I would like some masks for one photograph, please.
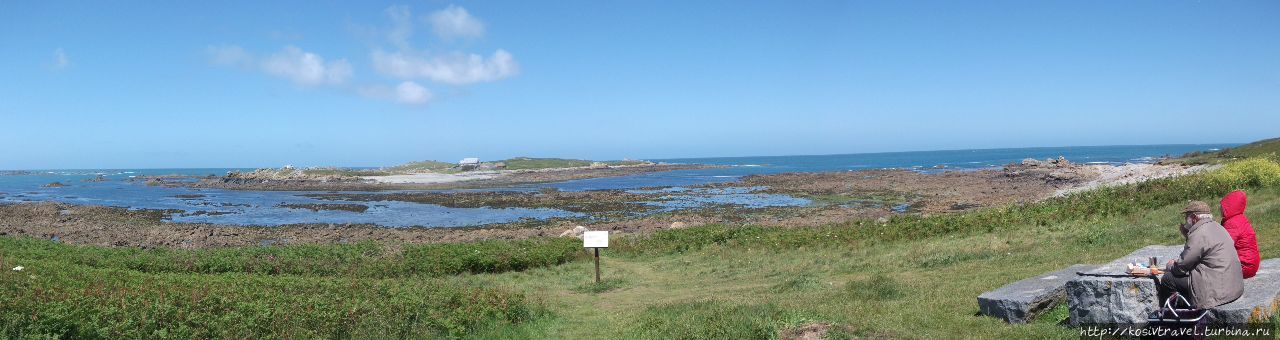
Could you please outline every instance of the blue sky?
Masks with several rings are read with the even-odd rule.
[[[845,1],[765,2],[743,1],[617,1],[207,2],[203,3],[0,1],[0,168],[247,167],[293,165],[379,166],[424,159],[499,158],[524,155],[603,159],[849,153],[887,151],[1038,146],[1241,142],[1277,136],[1280,120],[1280,1]]]

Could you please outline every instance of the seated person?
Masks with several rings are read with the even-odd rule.
[[[1165,269],[1165,273],[1159,280],[1160,285],[1169,290],[1175,291],[1188,299],[1196,309],[1206,309],[1215,307],[1237,300],[1243,293],[1243,279],[1240,262],[1233,242],[1226,229],[1214,220],[1207,203],[1194,201],[1189,203],[1183,211],[1185,224],[1180,228],[1187,241],[1179,259],[1171,259]]]
[[[1256,275],[1260,265],[1260,255],[1255,232],[1249,220],[1244,213],[1247,205],[1247,198],[1245,192],[1237,190],[1230,193],[1221,200],[1222,223],[1234,242],[1242,268],[1243,278],[1248,279]]]

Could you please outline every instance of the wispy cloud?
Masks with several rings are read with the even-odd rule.
[[[381,100],[390,100],[404,104],[415,105],[419,105],[426,104],[434,99],[434,95],[429,89],[414,81],[403,81],[394,88],[382,85],[369,85],[361,86],[356,89],[357,93],[362,96],[367,98]]]
[[[434,33],[442,39],[449,40],[457,38],[479,38],[484,36],[485,32],[485,27],[484,23],[474,17],[464,8],[454,5],[450,5],[444,9],[435,11],[426,17],[426,21],[430,23]]]
[[[429,90],[413,81],[406,81],[399,84],[396,88],[396,100],[402,103],[411,104],[424,104],[431,100],[433,96]]]
[[[391,6],[384,11],[391,22],[391,26],[386,35],[388,40],[397,47],[402,49],[406,49],[410,48],[410,39],[413,33],[413,23],[411,11],[407,6]]]
[[[442,86],[459,86],[496,81],[518,75],[520,68],[513,54],[503,49],[498,49],[487,55],[448,48],[455,39],[481,39],[487,34],[485,24],[461,6],[451,5],[425,15],[415,16],[408,6],[390,6],[383,11],[389,24],[378,28],[360,30],[364,35],[376,38],[380,43],[371,50],[371,67],[382,80],[372,79],[356,80],[354,68],[345,58],[329,60],[315,53],[293,46],[284,46],[280,51],[270,54],[256,54],[236,45],[207,46],[206,52],[211,62],[220,65],[258,71],[273,76],[289,80],[302,87],[337,86],[363,97],[412,105],[423,105],[437,99],[431,87]],[[435,44],[421,44],[438,48],[415,49],[415,32],[425,24],[429,26],[437,40]]]
[[[308,52],[294,46],[286,46],[279,52],[260,58],[256,57],[239,46],[229,45],[211,46],[205,48],[211,62],[219,65],[256,68],[267,74],[290,80],[301,86],[337,85],[345,82],[353,76],[354,72],[351,64],[344,59],[329,61],[314,53]]]
[[[298,85],[307,86],[313,86],[329,84],[341,84],[353,76],[353,70],[350,64],[344,59],[340,59],[326,62],[323,57],[313,53],[307,52],[293,46],[286,46],[283,50],[267,57],[261,62],[262,69],[269,74],[289,79]]]
[[[519,73],[519,67],[514,58],[509,52],[499,49],[488,58],[477,54],[464,54],[456,52],[441,56],[431,57],[422,57],[400,52],[386,52],[379,50],[372,52],[371,57],[375,70],[382,74],[403,79],[423,78],[436,82],[453,85],[462,85],[500,80]]]
[[[49,63],[49,67],[54,70],[63,70],[71,66],[71,62],[69,58],[63,48],[59,47],[54,50],[52,58]]]
[[[206,53],[210,56],[210,61],[216,64],[228,66],[243,66],[252,64],[254,58],[241,47],[232,45],[219,45],[217,46],[210,46],[206,47]]]

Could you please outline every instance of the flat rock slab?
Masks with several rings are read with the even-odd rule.
[[[1053,307],[1066,300],[1065,283],[1077,277],[1077,272],[1088,271],[1099,265],[1076,264],[1063,269],[1012,283],[995,290],[981,294],[978,299],[981,314],[1003,319],[1010,323],[1026,323],[1032,320],[1042,312]]]
[[[1097,267],[1086,273],[1099,274],[1124,274],[1128,272],[1126,264],[1137,261],[1144,265],[1147,265],[1150,257],[1158,257],[1157,265],[1163,268],[1168,260],[1179,258],[1184,247],[1181,245],[1168,246],[1160,245],[1152,245],[1137,250],[1127,255],[1117,259],[1111,262]]]
[[[1147,323],[1146,319],[1157,310],[1159,305],[1157,288],[1155,280],[1147,278],[1078,276],[1067,282],[1065,286],[1069,312],[1069,323],[1074,326],[1093,324],[1124,324],[1143,325]],[[1144,247],[1116,260],[1085,272],[1093,274],[1125,274],[1127,269],[1126,263],[1139,262],[1145,265],[1150,257],[1157,257],[1161,265],[1169,259],[1179,257],[1183,246],[1157,246]]]
[[[1225,305],[1214,308],[1210,315],[1214,323],[1235,324],[1242,324],[1254,322],[1266,322],[1270,320],[1280,306],[1280,259],[1269,259],[1261,262],[1259,270],[1255,277],[1244,280],[1244,293],[1241,298]]]

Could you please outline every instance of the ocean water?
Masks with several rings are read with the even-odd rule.
[[[172,222],[196,222],[238,225],[276,225],[306,223],[366,223],[394,227],[418,226],[455,227],[562,217],[582,217],[586,215],[555,209],[497,208],[451,208],[430,204],[389,201],[351,202],[312,199],[304,196],[317,192],[247,191],[156,187],[129,181],[131,177],[149,175],[219,176],[229,171],[246,169],[221,168],[217,169],[141,169],[39,170],[16,172],[0,172],[0,203],[54,201],[67,203],[124,207],[135,209],[174,209],[184,211],[172,216]],[[839,155],[695,158],[658,160],[664,162],[724,165],[719,168],[662,172],[491,189],[520,191],[553,188],[569,191],[598,190],[627,190],[663,194],[658,201],[635,203],[658,206],[664,211],[694,208],[710,204],[739,205],[747,208],[807,205],[809,200],[783,195],[756,193],[758,188],[710,189],[689,188],[697,185],[734,181],[746,175],[788,172],[814,172],[893,168],[940,171],[934,167],[942,164],[947,171],[989,168],[1029,158],[1045,159],[1061,156],[1078,163],[1103,163],[1150,162],[1159,157],[1236,146],[1232,144],[1172,145],[1038,148],[879,153]],[[362,213],[343,211],[317,211],[279,207],[283,204],[304,204],[349,203],[366,205],[371,208]],[[53,181],[67,186],[56,188],[44,187]],[[108,181],[99,182],[87,181],[101,175]]]
[[[674,163],[721,165],[725,168],[673,171],[621,177],[588,179],[538,185],[567,191],[623,189],[675,186],[694,186],[703,184],[734,181],[741,176],[790,172],[821,172],[895,168],[916,170],[925,172],[980,169],[997,167],[1029,158],[1044,159],[1062,157],[1076,163],[1106,164],[1147,163],[1165,156],[1179,156],[1192,151],[1208,151],[1237,146],[1240,144],[1186,144],[1180,145],[1053,147],[904,152],[825,155],[735,157],[665,159],[655,161]],[[940,164],[946,168],[937,169]]]

